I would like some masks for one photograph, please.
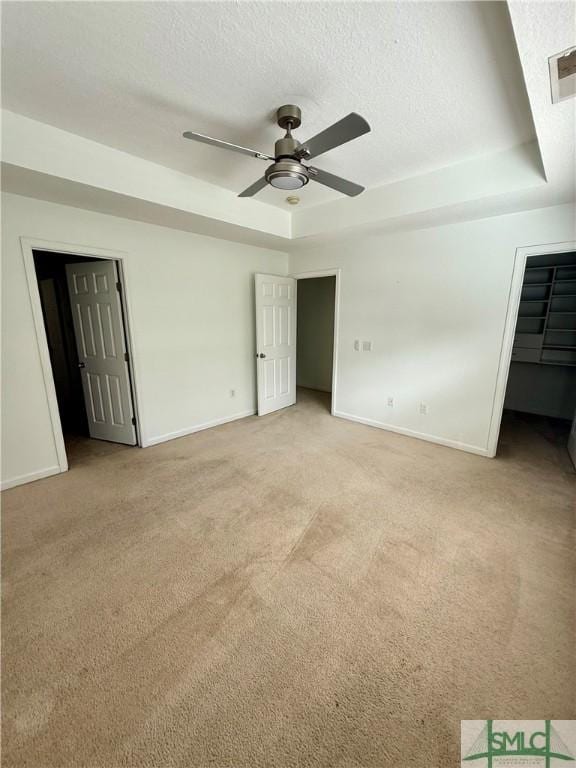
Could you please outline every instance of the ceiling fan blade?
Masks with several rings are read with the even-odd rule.
[[[356,113],[353,112],[302,144],[296,153],[305,159],[310,159],[318,156],[329,150],[346,143],[370,131],[370,126],[366,120]]]
[[[315,181],[337,191],[353,197],[358,195],[366,189],[362,186],[349,181],[345,179],[314,167],[308,167],[309,176],[311,180]]]
[[[224,141],[220,140],[194,132],[187,131],[183,133],[183,137],[189,139],[217,147],[234,151],[249,156],[265,160],[274,161],[275,158],[261,152]]]
[[[266,178],[263,176],[237,196],[240,197],[251,197],[264,188],[267,184]]]

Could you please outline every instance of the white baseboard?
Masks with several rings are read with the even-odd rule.
[[[185,428],[180,430],[145,439],[141,442],[143,448],[152,446],[164,442],[186,436],[193,433],[218,426],[244,418],[255,415],[256,411],[253,409],[247,411]]]
[[[3,491],[13,487],[32,482],[57,474],[61,473],[62,469],[58,466],[53,466],[47,468],[15,477],[7,480],[3,480],[0,484],[0,490]]]
[[[339,411],[334,411],[333,415],[340,418],[419,439],[482,456],[491,456],[487,449],[403,428]],[[254,415],[256,411],[252,409],[234,415],[214,420],[143,440],[142,447],[148,447],[200,431],[238,420]],[[60,466],[53,466],[38,471],[18,476],[7,480],[3,480],[0,484],[0,490],[4,490],[61,473]]]
[[[418,439],[482,456],[490,457],[489,449],[451,440],[420,432],[400,427],[338,411],[334,411],[333,415],[337,417],[400,434],[406,436]]]

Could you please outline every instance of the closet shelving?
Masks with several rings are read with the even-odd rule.
[[[557,256],[557,262],[550,264],[533,262],[526,267],[522,289],[512,357],[513,362],[530,362],[551,365],[576,366],[576,254],[564,254]]]

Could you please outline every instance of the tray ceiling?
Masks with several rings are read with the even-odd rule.
[[[10,110],[238,192],[264,172],[265,163],[183,140],[180,133],[188,128],[270,153],[281,132],[274,122],[274,110],[283,103],[298,103],[303,109],[303,126],[295,133],[302,141],[351,111],[358,111],[372,124],[372,133],[318,158],[314,164],[371,188],[499,151],[534,139],[534,131],[506,4],[498,2],[394,3],[110,2],[4,2],[3,7],[3,106]],[[340,195],[311,183],[300,192],[302,207],[336,199]],[[257,199],[287,208],[285,192],[267,188]]]

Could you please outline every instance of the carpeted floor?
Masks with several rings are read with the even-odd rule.
[[[528,419],[505,420],[500,459],[490,460],[330,417],[325,396],[303,391],[297,406],[262,418],[250,418],[144,450],[77,440],[72,448],[70,472],[3,493],[4,600],[3,661],[4,768],[212,767],[217,768],[448,768],[458,764],[460,719],[507,718],[575,718],[573,531],[576,477],[553,432],[539,429]]]

